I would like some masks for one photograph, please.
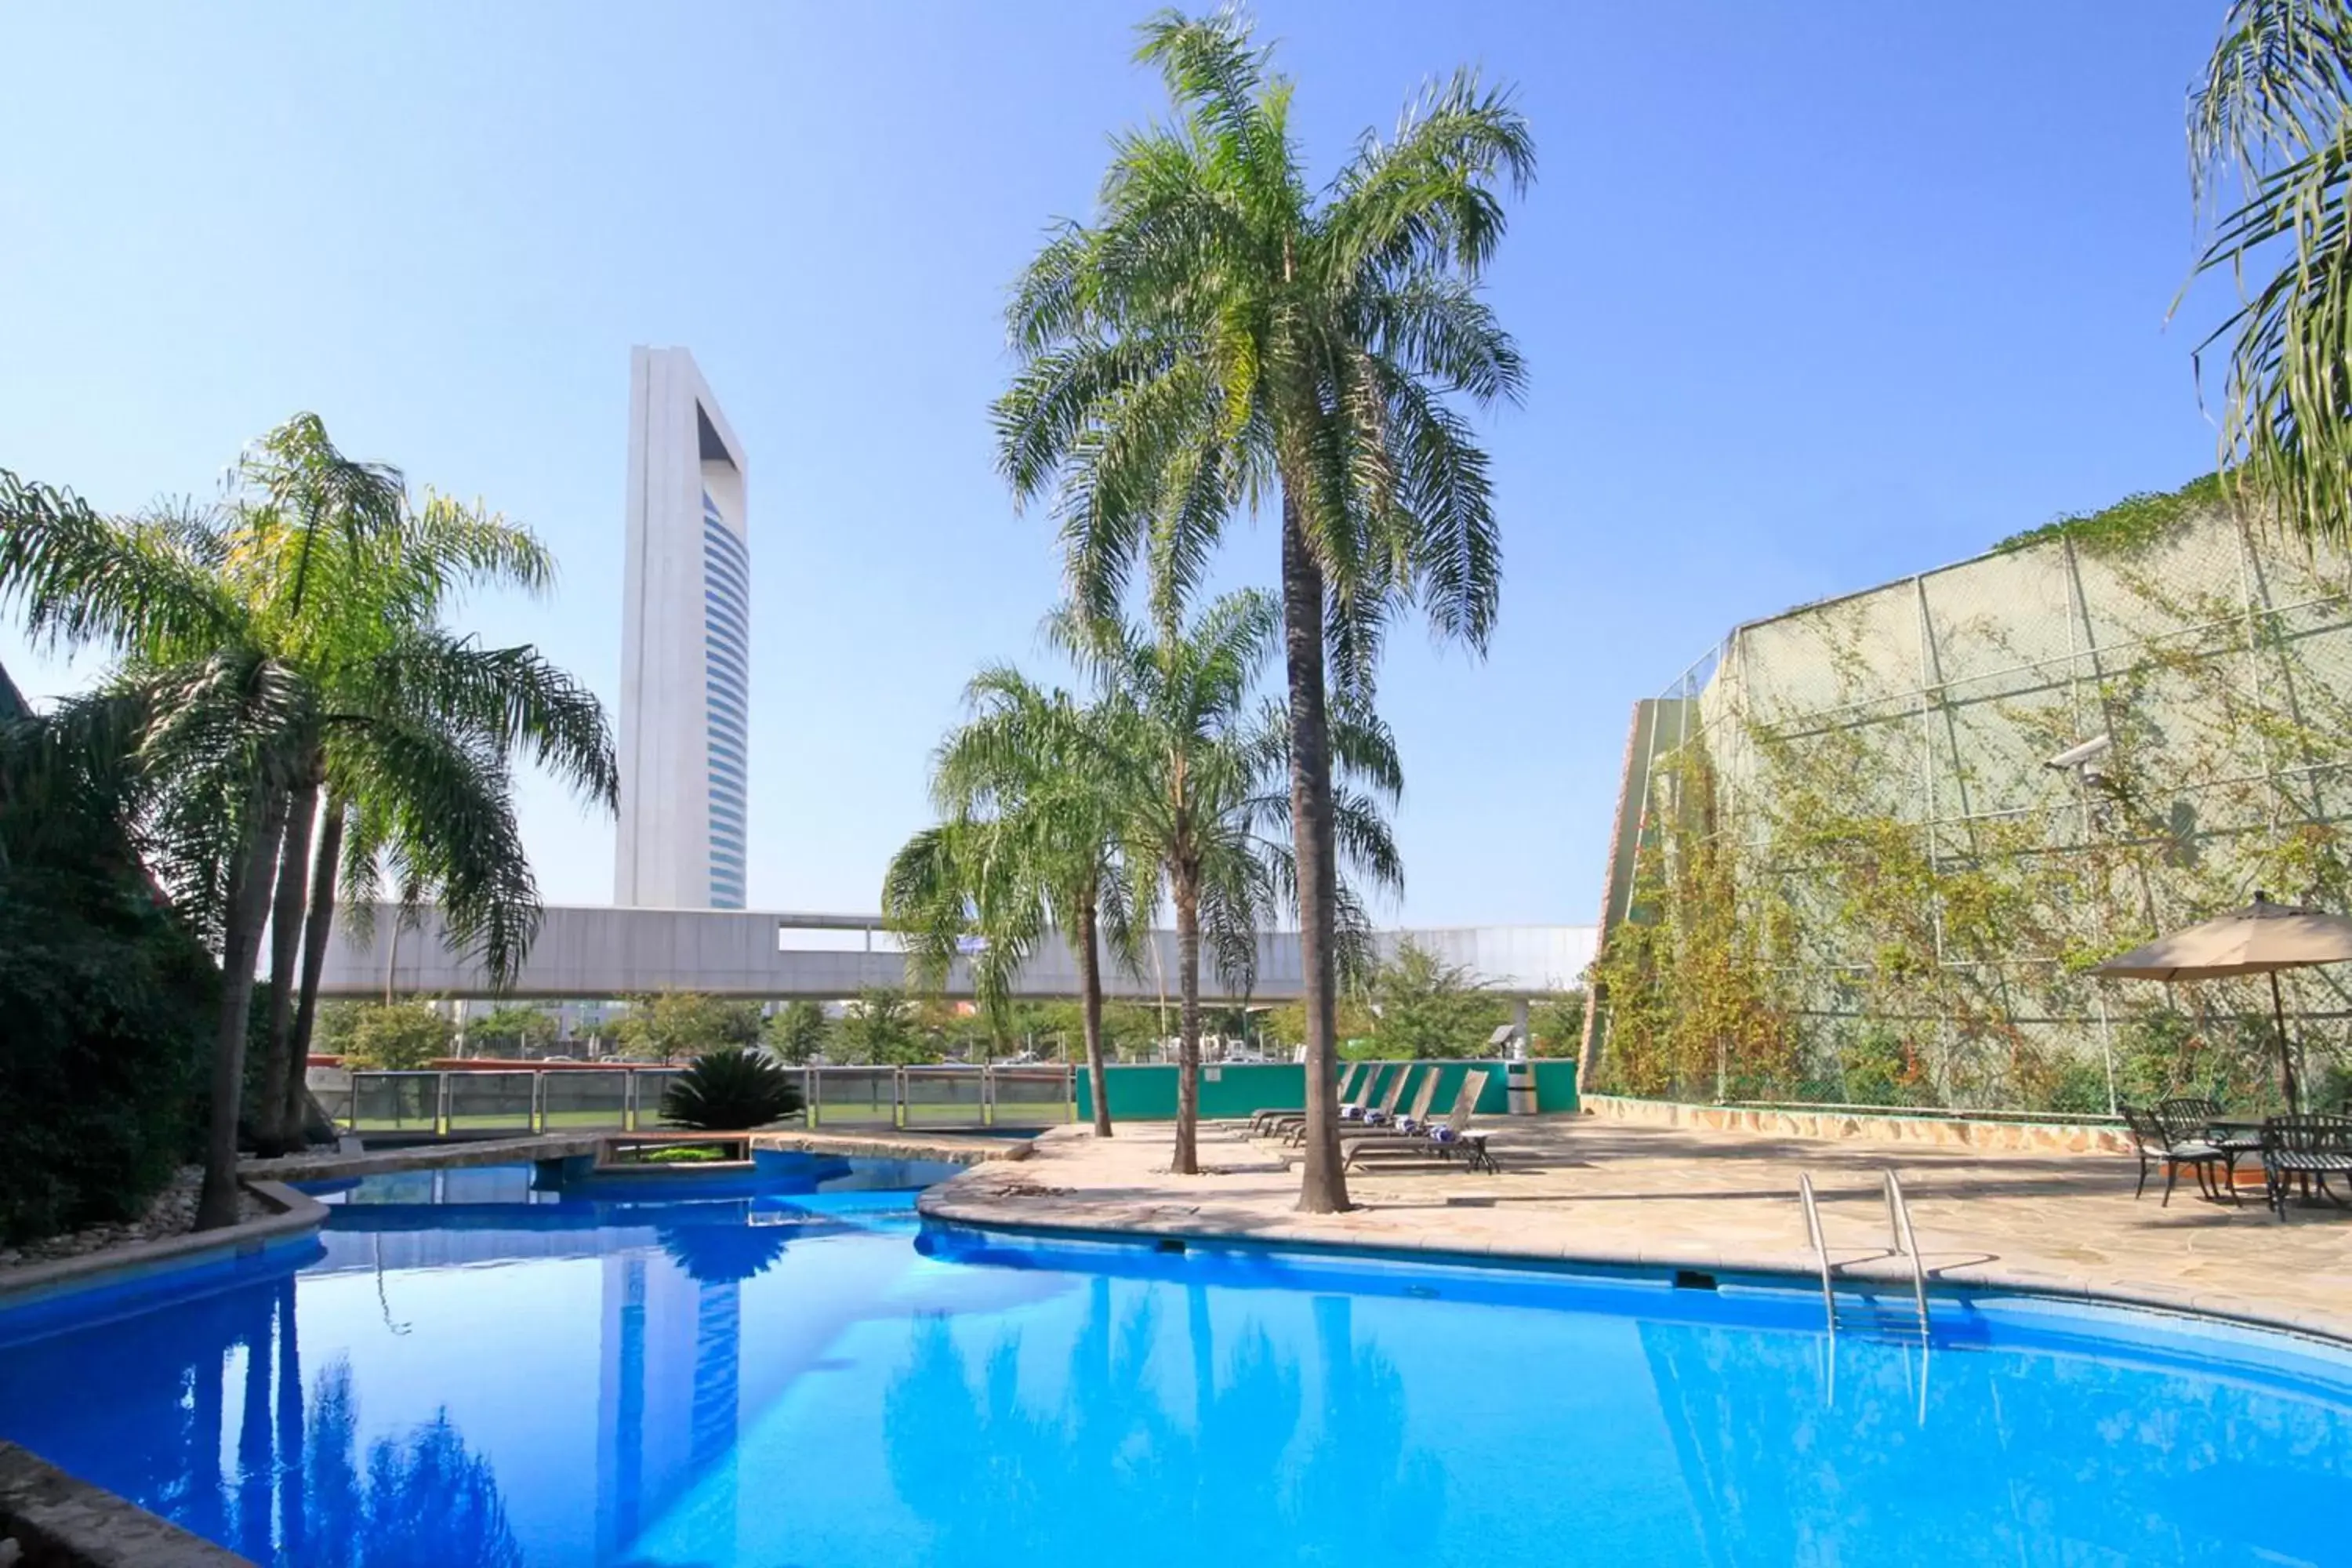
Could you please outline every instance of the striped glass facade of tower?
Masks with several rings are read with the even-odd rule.
[[[745,850],[748,707],[748,556],[708,490],[703,493],[703,553],[710,894],[712,908],[741,909],[745,900]]]
[[[743,451],[690,355],[684,349],[641,347],[632,350],[626,549],[624,589],[614,899],[624,907],[740,910],[747,902],[750,560],[748,524],[750,501]]]

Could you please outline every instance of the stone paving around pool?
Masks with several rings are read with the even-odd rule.
[[[1171,1176],[1167,1124],[1135,1123],[1106,1142],[1079,1127],[1045,1133],[1026,1163],[979,1167],[926,1194],[923,1213],[964,1223],[1315,1242],[1715,1270],[1767,1270],[1819,1279],[1797,1195],[1800,1173],[1812,1173],[1832,1258],[1843,1277],[1909,1283],[1909,1262],[1891,1254],[1881,1172],[1897,1169],[1931,1280],[2104,1298],[2226,1316],[2352,1341],[2352,1210],[2295,1204],[2283,1224],[2263,1207],[2258,1184],[2237,1205],[2203,1200],[2186,1172],[2168,1207],[2160,1207],[2161,1172],[2135,1201],[2136,1160],[2109,1152],[2024,1152],[1638,1125],[1566,1114],[1510,1120],[1492,1136],[1499,1175],[1443,1168],[1349,1173],[1355,1211],[1327,1216],[1295,1212],[1298,1181],[1275,1143],[1203,1130],[1202,1177]]]

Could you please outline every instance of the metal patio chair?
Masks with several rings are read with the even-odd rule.
[[[2220,1152],[2222,1168],[2218,1183],[2233,1203],[2241,1202],[2236,1187],[2235,1164],[2242,1159],[2259,1155],[2262,1142],[2258,1133],[2242,1129],[2233,1132],[2215,1126],[2224,1115],[2219,1101],[2209,1097],[2178,1096],[2159,1101],[2154,1114],[2166,1137],[2176,1142],[2202,1142]]]
[[[2284,1220],[2289,1190],[2298,1184],[2342,1207],[2346,1202],[2328,1189],[2328,1177],[2340,1175],[2352,1184],[2352,1115],[2303,1113],[2272,1117],[2263,1123],[2261,1152],[2264,1173],[2266,1202],[2280,1219]]]
[[[2204,1139],[2178,1139],[2172,1136],[2154,1111],[2125,1105],[2120,1109],[2135,1142],[2140,1169],[2134,1199],[2143,1196],[2151,1164],[2162,1164],[2167,1176],[2161,1206],[2168,1206],[2180,1165],[2188,1163],[2195,1172],[2202,1192],[2214,1197],[2213,1168],[2226,1160],[2223,1152]]]

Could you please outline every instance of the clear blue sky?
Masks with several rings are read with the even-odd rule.
[[[318,410],[346,450],[495,505],[547,537],[565,568],[552,602],[475,604],[463,621],[496,641],[534,640],[610,697],[616,691],[627,349],[635,342],[690,346],[751,455],[754,620],[750,900],[758,908],[871,910],[886,857],[924,817],[924,763],[981,660],[1037,658],[1034,627],[1057,590],[1049,524],[1014,513],[992,469],[984,409],[1006,375],[1000,302],[1049,217],[1085,211],[1112,131],[1157,110],[1157,83],[1127,63],[1140,5],[549,4],[8,6],[0,23],[0,464],[121,508],[209,487],[244,441],[299,409]],[[2221,0],[1894,5],[1856,0],[1376,5],[1265,4],[1318,170],[1430,76],[1466,61],[1517,83],[1543,148],[1542,182],[1516,216],[1492,288],[1532,367],[1528,405],[1489,423],[1508,566],[1501,630],[1485,663],[1401,636],[1383,688],[1407,765],[1405,918],[1419,924],[1593,919],[1630,703],[1664,685],[1734,623],[1971,553],[2018,529],[2210,468],[2213,448],[2189,360],[2213,299],[2164,325],[2192,250],[2180,109]],[[527,835],[551,901],[607,901],[613,830],[538,780],[525,793]],[[0,657],[33,695],[69,690],[94,672],[33,655],[8,624]],[[1228,574],[1271,584],[1274,539],[1242,533]]]

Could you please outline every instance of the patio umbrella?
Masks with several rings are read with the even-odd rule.
[[[2095,966],[2090,973],[2101,976],[2172,981],[2196,980],[2268,973],[2280,1047],[2282,1079],[2290,1110],[2300,1109],[2299,1090],[2286,1034],[2277,974],[2280,970],[2352,961],[2352,919],[2314,909],[2274,903],[2259,891],[2252,905],[2182,930]]]

